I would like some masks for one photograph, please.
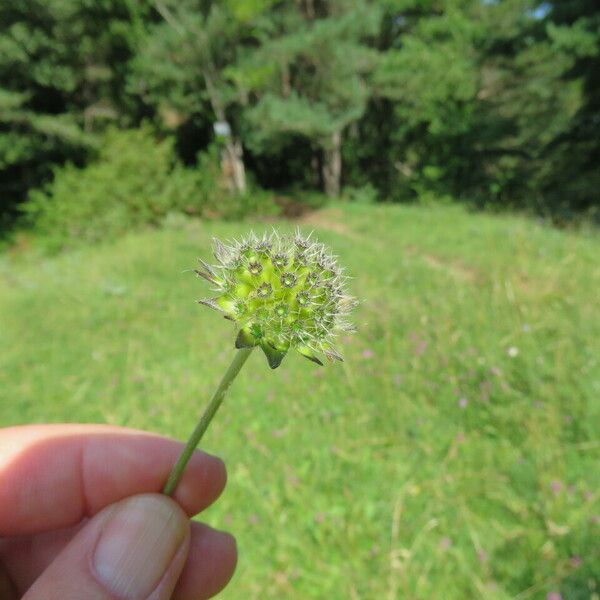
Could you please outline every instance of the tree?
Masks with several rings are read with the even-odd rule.
[[[600,5],[590,0],[153,0],[23,0],[0,4],[0,220],[27,196],[28,191],[50,179],[54,165],[70,161],[79,166],[97,159],[97,135],[110,124],[122,128],[138,127],[144,119],[153,120],[160,137],[177,137],[176,149],[188,163],[217,136],[223,169],[233,190],[245,190],[247,167],[269,186],[320,187],[330,195],[339,195],[341,186],[376,186],[380,198],[401,201],[444,195],[477,203],[527,208],[568,218],[579,212],[599,211],[600,159]]]
[[[364,112],[370,93],[369,75],[378,56],[365,42],[378,28],[379,12],[376,7],[364,1],[307,2],[282,3],[274,8],[268,19],[257,25],[258,48],[230,69],[230,77],[249,100],[244,115],[248,143],[259,152],[270,153],[281,147],[287,136],[300,136],[310,141],[318,152],[323,189],[330,196],[339,195],[341,183],[343,134],[347,127],[358,120]]]
[[[265,8],[266,2],[227,3],[207,2],[196,0],[175,1],[155,0],[154,6],[164,20],[149,30],[133,66],[131,90],[143,97],[146,102],[159,108],[167,103],[180,114],[180,120],[185,120],[195,113],[206,113],[206,100],[210,107],[212,121],[216,120],[226,133],[223,138],[225,172],[230,174],[233,188],[240,192],[245,192],[246,182],[242,143],[236,131],[236,107],[239,103],[238,94],[225,75],[228,67],[235,61],[239,46],[253,16]]]
[[[559,73],[556,84],[575,89],[578,100],[575,111],[568,111],[572,115],[568,123],[543,150],[543,156],[551,166],[544,174],[541,184],[543,194],[554,205],[567,212],[586,210],[595,211],[596,218],[600,217],[600,101],[600,7],[597,2],[586,0],[571,0],[554,3],[548,14],[545,31],[555,53],[565,56],[565,68]]]
[[[481,49],[481,67],[483,86],[479,94],[478,112],[480,127],[476,142],[482,148],[483,164],[488,176],[489,195],[499,204],[526,207],[562,220],[598,204],[596,191],[600,182],[595,166],[598,162],[599,150],[597,117],[600,101],[597,84],[600,10],[596,3],[573,0],[564,2],[533,4],[523,1],[514,0],[487,7],[483,16],[488,33]]]
[[[80,162],[88,150],[93,149],[93,132],[106,121],[127,121],[135,108],[127,101],[124,84],[126,63],[132,53],[140,23],[146,16],[143,5],[127,0],[46,0],[24,0],[20,2],[3,2],[0,6],[0,193],[1,198],[0,215],[12,211],[17,201],[22,199],[29,188],[38,185],[50,176],[52,164],[69,159]]]
[[[472,130],[479,83],[476,43],[482,32],[478,23],[469,12],[467,2],[459,10],[455,1],[444,1],[429,5],[418,2],[390,3],[382,34],[386,45],[372,81],[376,97],[391,103],[390,119],[393,123],[387,162],[394,173],[389,177],[397,191],[388,188],[385,192],[402,199],[431,190],[441,193],[456,192],[457,184],[464,185],[463,173],[465,139]]]

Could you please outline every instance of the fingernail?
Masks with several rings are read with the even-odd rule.
[[[122,502],[109,517],[103,527],[102,532],[94,553],[93,562],[97,577],[107,590],[119,598],[130,599],[145,598],[155,588],[169,566],[185,537],[189,526],[188,521],[173,501],[165,497],[146,495],[132,498]]]

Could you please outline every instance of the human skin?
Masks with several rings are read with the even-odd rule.
[[[198,451],[194,453],[172,498],[158,494],[184,445],[173,440],[131,429],[94,425],[35,425],[0,429],[0,599],[89,600],[200,600],[211,597],[225,586],[233,574],[237,557],[234,537],[189,519],[213,503],[223,491],[226,481],[225,467],[220,459]],[[112,580],[111,557],[122,556],[119,575]],[[128,538],[142,540],[135,547]]]

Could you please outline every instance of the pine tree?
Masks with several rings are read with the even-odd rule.
[[[344,130],[362,116],[371,93],[369,78],[378,57],[366,42],[377,30],[380,12],[373,4],[362,1],[338,1],[322,2],[308,1],[294,3],[282,3],[274,8],[267,20],[257,24],[258,49],[238,63],[232,74],[233,78],[249,99],[244,115],[248,141],[258,152],[267,152],[283,143],[283,137],[293,135],[303,137],[310,141],[316,151],[323,188],[328,195],[335,196],[340,193],[342,170],[342,149]]]

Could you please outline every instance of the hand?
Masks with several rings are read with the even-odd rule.
[[[232,575],[236,560],[235,541],[231,536],[189,519],[215,501],[225,487],[226,477],[224,465],[219,459],[197,451],[191,459],[172,499],[158,494],[183,446],[175,441],[138,431],[114,427],[75,425],[41,425],[0,429],[0,598],[35,600],[199,600],[211,597],[224,587]]]

